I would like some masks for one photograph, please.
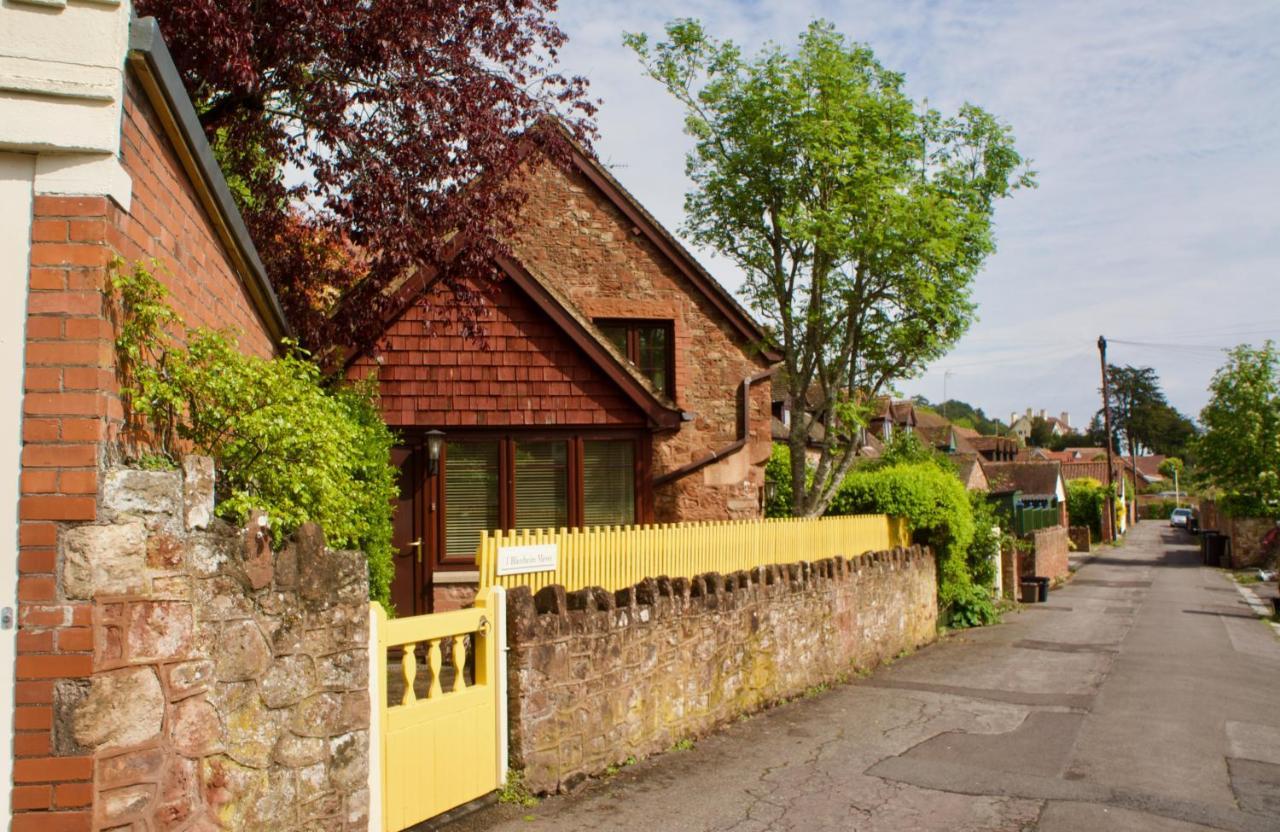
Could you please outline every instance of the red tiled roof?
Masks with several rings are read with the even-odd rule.
[[[1021,492],[1026,496],[1047,496],[1056,495],[1059,477],[1061,476],[1059,463],[1051,461],[1031,461],[1023,462],[984,463],[983,467],[992,493]]]

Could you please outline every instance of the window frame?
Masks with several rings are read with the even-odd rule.
[[[626,327],[626,343],[625,356],[632,365],[639,369],[639,329],[663,329],[665,334],[665,369],[666,382],[660,390],[669,398],[674,399],[676,386],[675,366],[674,321],[670,319],[601,317],[594,319],[593,323],[599,328],[614,327]]]
[[[442,448],[438,475],[429,475],[423,509],[426,515],[425,525],[431,529],[433,547],[432,566],[434,571],[468,571],[476,568],[473,555],[448,557],[447,551],[447,485],[448,475],[447,445],[449,441],[468,442],[493,441],[499,444],[498,500],[500,528],[506,532],[515,528],[515,471],[516,445],[522,442],[566,441],[567,487],[569,528],[582,528],[584,520],[584,440],[630,440],[634,442],[633,461],[635,520],[637,524],[652,522],[653,501],[650,477],[651,434],[642,430],[613,429],[549,428],[526,430],[452,430],[447,432]]]

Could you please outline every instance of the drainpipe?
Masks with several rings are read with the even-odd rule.
[[[654,478],[652,482],[655,488],[683,478],[740,450],[746,445],[749,432],[750,392],[751,385],[773,376],[779,368],[775,367],[744,378],[740,387],[741,397],[738,430],[738,437],[735,441],[712,452],[708,455],[683,466]]]

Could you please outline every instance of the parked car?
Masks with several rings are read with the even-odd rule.
[[[1189,508],[1175,508],[1170,515],[1170,527],[1188,528],[1188,521],[1193,517],[1193,511]]]

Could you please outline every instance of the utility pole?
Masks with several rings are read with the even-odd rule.
[[[941,409],[943,418],[947,419],[947,404],[948,400],[947,383],[949,376],[953,374],[953,372],[949,370],[945,370],[943,376],[943,397]]]
[[[1107,484],[1106,515],[1103,531],[1107,542],[1116,539],[1115,528],[1116,519],[1115,512],[1113,465],[1113,447],[1109,401],[1109,391],[1106,356],[1106,338],[1100,335],[1097,342],[1100,354],[1102,385],[1103,407],[1107,457]]]

